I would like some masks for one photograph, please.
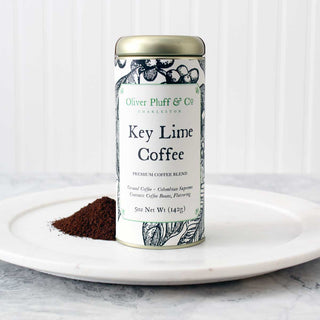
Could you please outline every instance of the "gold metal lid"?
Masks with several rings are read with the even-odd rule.
[[[115,47],[115,54],[118,56],[203,56],[205,53],[205,45],[203,41],[200,37],[167,35],[143,35],[139,36],[128,36],[119,38]]]

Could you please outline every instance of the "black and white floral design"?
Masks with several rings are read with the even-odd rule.
[[[198,83],[201,93],[201,153],[200,157],[201,165],[200,188],[201,192],[200,199],[200,211],[197,219],[179,222],[160,222],[156,223],[146,222],[135,222],[141,224],[141,232],[144,246],[164,246],[172,238],[176,239],[176,245],[185,245],[200,241],[204,236],[204,161],[205,139],[204,125],[205,113],[205,87],[204,80],[205,64],[204,59],[195,59],[189,60],[197,65],[189,68],[184,64],[179,62],[186,60],[175,59],[115,59],[115,65],[118,69],[116,74],[120,74],[116,80],[115,91],[117,110],[116,109],[117,125],[117,168],[116,168],[118,180],[118,204],[119,202],[120,169],[119,166],[119,141],[118,137],[119,131],[119,115],[118,100],[119,90],[122,84],[137,84],[153,82],[163,84],[175,84]],[[121,215],[120,208],[118,208],[118,221],[121,220]]]

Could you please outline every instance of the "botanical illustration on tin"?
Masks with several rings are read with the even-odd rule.
[[[117,76],[115,88],[115,92],[117,108],[116,114],[117,120],[117,144],[119,144],[118,134],[119,118],[118,97],[120,88],[122,84],[137,84],[146,83],[169,84],[177,84],[198,83],[201,93],[201,128],[200,183],[200,188],[201,192],[200,199],[200,212],[197,218],[192,220],[173,222],[135,222],[141,225],[141,233],[144,246],[165,246],[169,240],[173,238],[177,239],[175,245],[188,245],[202,240],[204,236],[204,148],[205,144],[204,129],[205,107],[205,83],[199,83],[199,76],[201,72],[204,77],[205,67],[205,59],[175,59],[115,59],[116,73]],[[120,171],[119,164],[119,146],[117,145],[117,166],[118,188],[118,202],[119,200]],[[118,207],[118,220],[121,220],[121,213]],[[191,62],[183,64],[187,61]]]

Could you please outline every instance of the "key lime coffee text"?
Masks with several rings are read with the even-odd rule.
[[[147,129],[139,127],[138,125],[130,124],[128,128],[129,128],[129,133],[128,138],[133,139],[140,139],[147,143],[155,136],[157,138],[164,141],[171,139],[185,139],[192,138],[194,132],[193,128],[176,128],[175,124],[170,125],[172,126],[160,125],[157,133],[155,129]],[[162,147],[157,151],[151,150],[147,147],[143,147],[138,150],[137,154],[138,158],[142,161],[167,161],[174,160],[172,161],[180,160],[184,160],[184,151],[180,150],[179,151],[175,150],[171,147]]]

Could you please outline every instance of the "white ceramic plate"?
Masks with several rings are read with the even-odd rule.
[[[70,215],[86,204],[103,195],[114,197],[115,184],[109,184],[61,189],[25,195],[0,202],[0,259],[9,262],[43,272],[65,277],[90,281],[127,284],[160,285],[190,284],[223,281],[254,276],[302,263],[320,256],[320,206],[314,203],[280,194],[232,187],[210,185],[206,186],[206,241],[200,245],[188,248],[172,250],[146,250],[127,247],[113,241],[104,241],[73,237],[62,234],[50,226],[50,221]]]

